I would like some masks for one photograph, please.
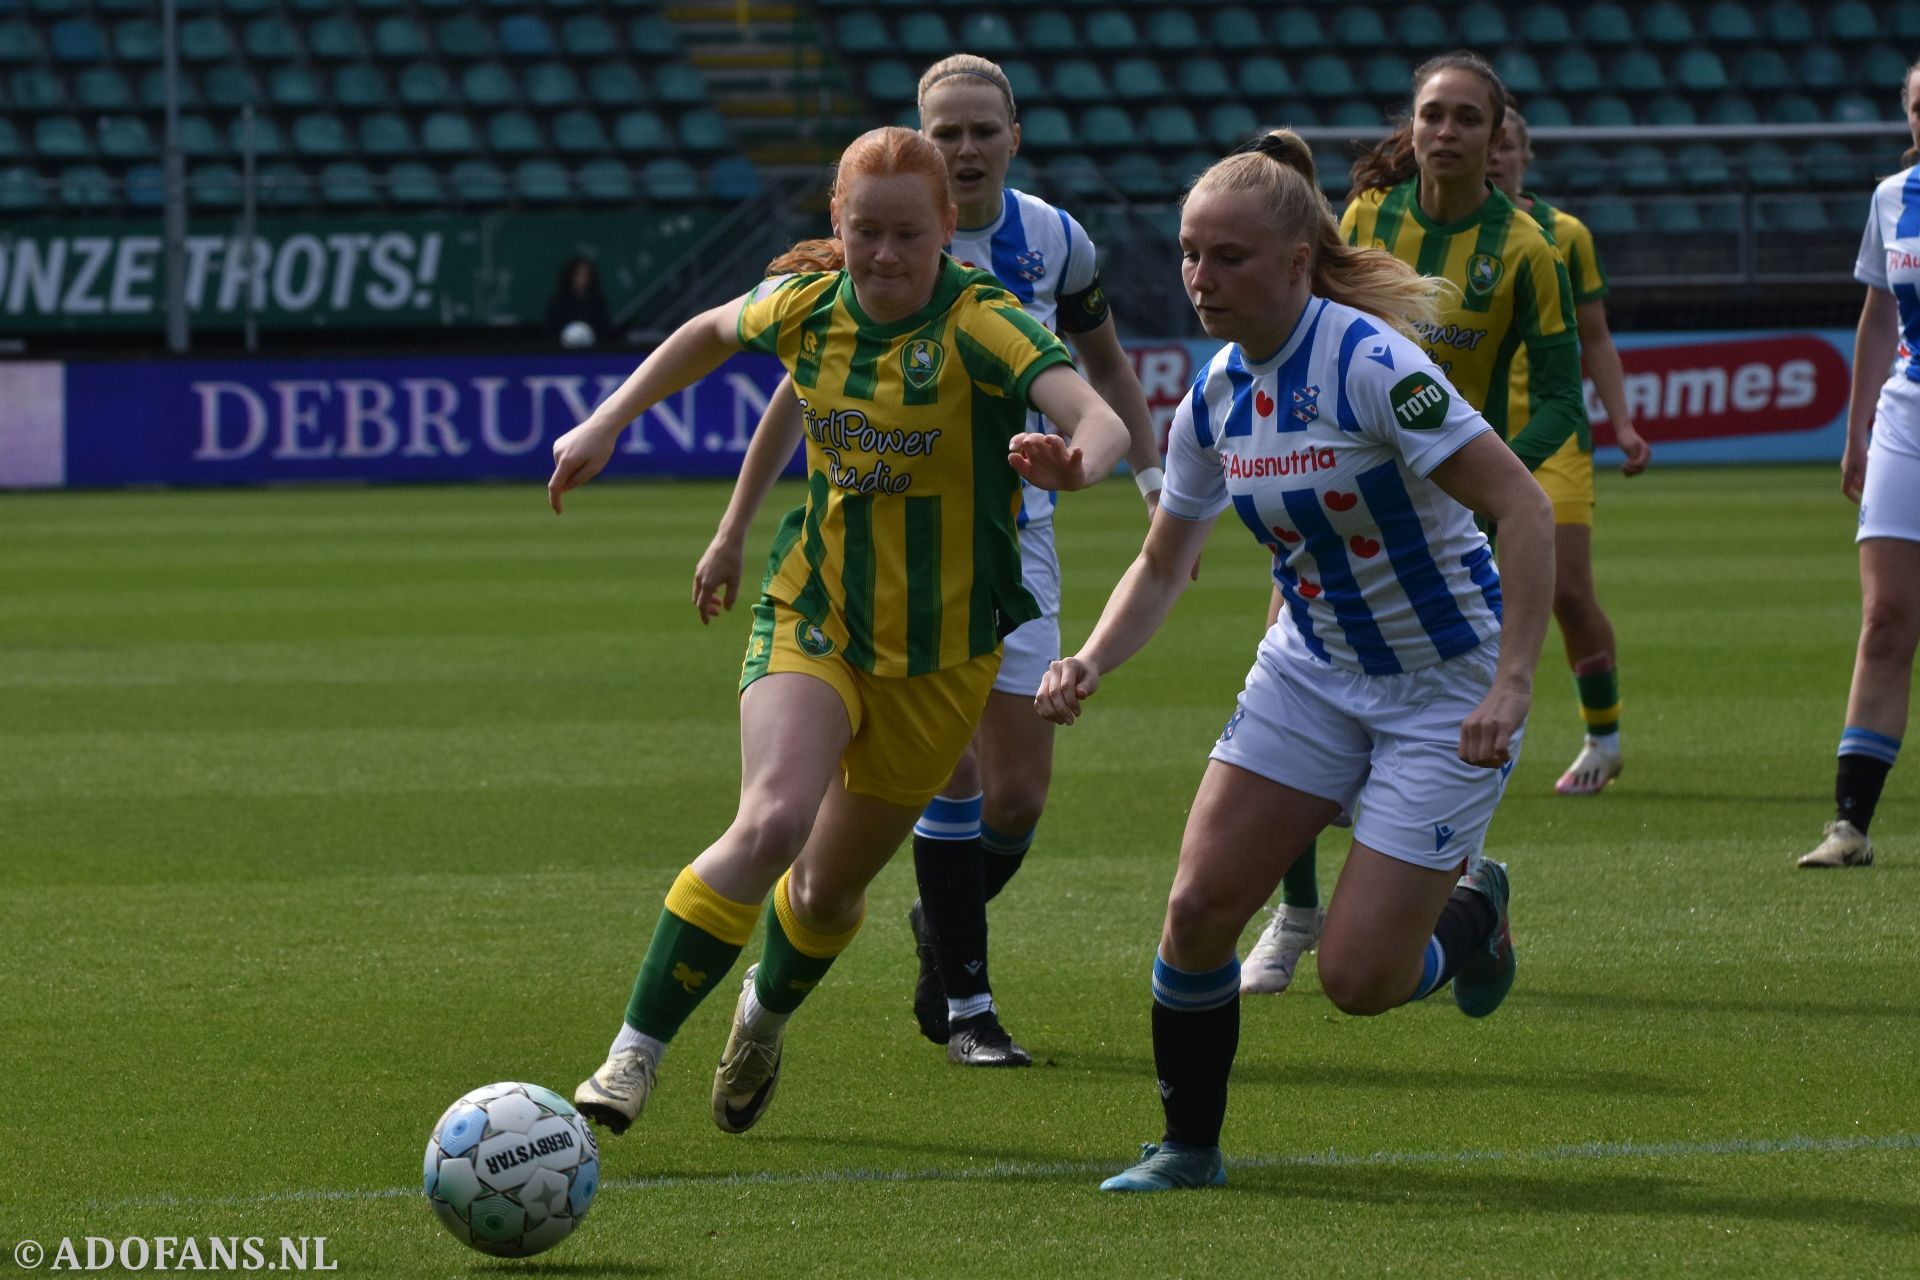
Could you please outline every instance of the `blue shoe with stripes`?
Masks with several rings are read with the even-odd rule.
[[[1195,1147],[1148,1143],[1142,1145],[1139,1163],[1100,1183],[1102,1192],[1147,1192],[1224,1186],[1226,1179],[1223,1160],[1219,1146]]]
[[[1509,924],[1509,879],[1505,864],[1484,858],[1467,880],[1467,886],[1487,898],[1495,910],[1494,926],[1484,947],[1476,949],[1461,961],[1453,979],[1453,993],[1457,1005],[1468,1017],[1481,1018],[1493,1013],[1505,999],[1514,981],[1517,961]]]

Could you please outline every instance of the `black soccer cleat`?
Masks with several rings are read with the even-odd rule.
[[[988,1067],[1026,1067],[1032,1065],[1032,1056],[1014,1041],[1000,1023],[995,1013],[990,1011],[955,1023],[947,1044],[949,1062],[958,1065]]]
[[[934,945],[922,902],[917,898],[910,909],[908,920],[914,938],[919,967],[913,997],[913,1011],[921,1034],[933,1044],[948,1045],[950,1037],[945,988],[938,969]]]

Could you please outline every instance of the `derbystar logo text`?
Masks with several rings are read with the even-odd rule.
[[[1316,448],[1300,449],[1284,455],[1245,457],[1235,454],[1228,455],[1227,462],[1229,479],[1259,479],[1300,474],[1312,471],[1331,470],[1336,464],[1334,452],[1330,447],[1323,446]]]
[[[529,1142],[501,1150],[488,1157],[485,1163],[488,1175],[496,1175],[525,1163],[553,1153],[572,1149],[575,1145],[574,1135],[564,1129]]]

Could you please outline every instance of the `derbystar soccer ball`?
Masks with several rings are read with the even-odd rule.
[[[507,1082],[476,1089],[456,1101],[440,1118],[425,1149],[424,1189],[435,1215],[456,1238],[482,1252],[504,1257],[527,1257],[562,1241],[584,1218],[598,1186],[598,1150],[588,1125],[565,1098],[539,1085]]]

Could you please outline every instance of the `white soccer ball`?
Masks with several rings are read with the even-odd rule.
[[[564,1097],[539,1085],[509,1082],[478,1088],[456,1101],[440,1118],[425,1149],[424,1189],[435,1215],[458,1240],[489,1255],[524,1258],[544,1251],[565,1238],[586,1215],[599,1184],[598,1150],[589,1126]]]
[[[565,324],[560,334],[561,346],[571,349],[584,349],[594,345],[597,336],[591,325],[581,319]]]

